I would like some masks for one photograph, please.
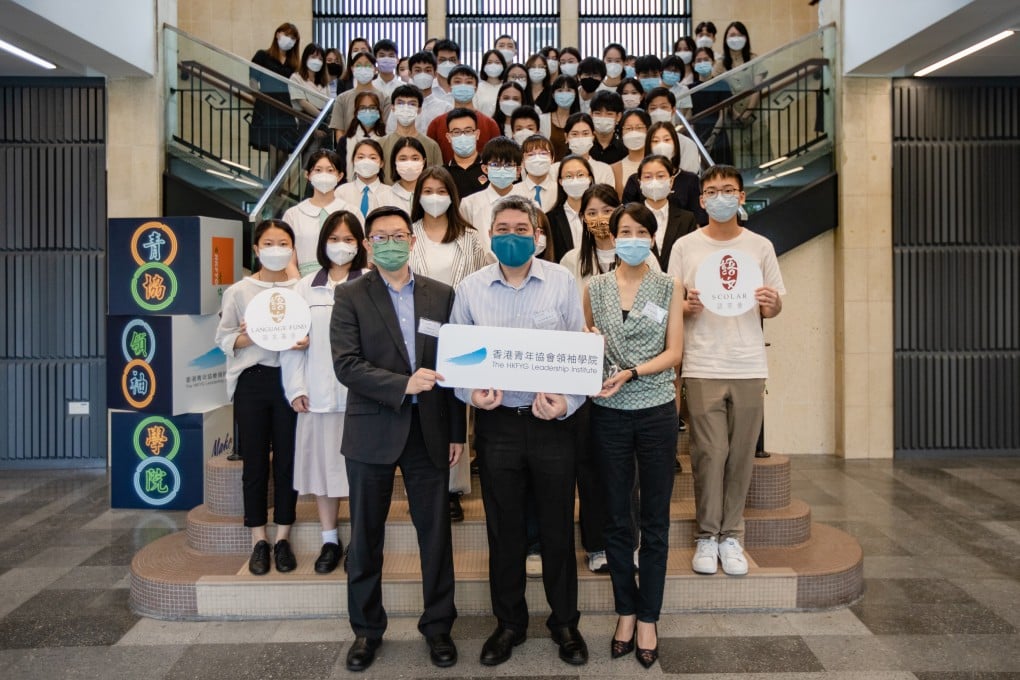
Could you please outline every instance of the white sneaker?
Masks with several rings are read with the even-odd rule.
[[[739,541],[733,537],[728,537],[719,544],[718,551],[723,570],[727,575],[746,575],[748,572],[748,564],[742,547]]]
[[[540,554],[529,554],[526,558],[526,574],[528,578],[540,578],[542,575],[542,559]]]
[[[719,546],[715,536],[708,538],[703,538],[696,541],[697,546],[696,551],[692,560],[692,568],[696,573],[705,574],[714,574],[717,572],[719,555]]]
[[[609,570],[608,563],[605,551],[596,551],[598,552],[588,553],[587,558],[587,562],[589,570],[594,573],[608,573]]]

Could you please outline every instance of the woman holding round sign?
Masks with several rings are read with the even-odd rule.
[[[244,526],[251,528],[253,549],[249,562],[250,573],[261,575],[270,570],[270,549],[266,529],[268,520],[267,497],[270,465],[274,481],[275,564],[278,571],[287,572],[296,568],[296,561],[288,540],[290,528],[294,521],[297,497],[293,482],[296,415],[285,397],[281,375],[280,351],[286,349],[304,349],[308,343],[309,309],[304,300],[292,290],[296,280],[289,278],[286,270],[293,257],[295,238],[291,227],[281,220],[266,220],[257,224],[253,236],[253,250],[262,267],[256,273],[230,286],[223,295],[216,341],[227,357],[226,379],[228,396],[233,402],[238,434],[238,449],[243,452],[243,474]]]
[[[309,305],[311,317],[308,348],[280,352],[285,396],[297,415],[294,473],[294,487],[299,494],[315,495],[322,535],[322,548],[314,566],[315,573],[326,574],[335,570],[343,554],[343,545],[338,535],[337,522],[339,499],[350,495],[344,459],[340,452],[347,398],[347,388],[337,380],[333,368],[329,331],[335,288],[367,271],[367,255],[364,244],[364,232],[356,215],[346,210],[332,213],[320,229],[315,252],[320,269],[297,282],[295,290]]]
[[[618,265],[610,272],[592,276],[582,299],[588,328],[605,336],[606,381],[594,400],[591,422],[592,439],[604,479],[609,518],[605,528],[606,551],[613,585],[615,606],[619,619],[610,647],[614,659],[633,652],[644,667],[650,667],[658,657],[657,628],[664,591],[677,434],[675,405],[674,368],[680,361],[683,349],[683,304],[679,281],[649,265],[658,222],[654,214],[644,205],[631,202],[612,211],[607,229],[614,240]],[[639,584],[635,580],[633,554],[635,538],[631,520],[631,501],[636,467],[640,492]]]

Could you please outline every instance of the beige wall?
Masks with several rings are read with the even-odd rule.
[[[726,26],[731,22],[737,20],[745,24],[749,33],[752,50],[760,55],[782,46],[794,39],[818,28],[818,14],[816,8],[808,5],[808,0],[692,0],[692,28],[702,21],[713,21],[719,32],[716,42],[716,50],[721,53]]]
[[[312,39],[312,0],[222,0],[218,2],[206,0],[178,0],[178,28],[223,49],[248,59],[259,49],[268,48],[274,38],[274,29],[285,21],[296,25],[300,34],[302,47]]]

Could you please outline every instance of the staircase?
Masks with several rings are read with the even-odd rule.
[[[252,576],[246,567],[251,545],[249,531],[242,523],[241,462],[215,456],[207,462],[205,502],[188,513],[186,530],[150,543],[135,556],[131,565],[131,607],[139,614],[153,618],[194,620],[337,617],[346,615],[346,575],[340,567],[331,575],[316,575],[312,568],[322,543],[314,499],[301,497],[290,539],[299,563],[295,572]],[[695,530],[693,485],[686,433],[681,435],[678,449],[684,470],[676,475],[671,506],[670,546],[663,612],[817,609],[849,604],[863,593],[862,552],[856,539],[834,528],[812,522],[809,506],[791,495],[790,458],[779,454],[756,460],[745,515],[749,575],[741,577],[697,575],[690,568]],[[387,526],[382,598],[390,615],[418,616],[423,608],[416,537],[398,475]],[[475,492],[462,500],[466,520],[452,525],[457,607],[460,614],[488,614],[490,610],[485,519],[476,479],[472,480]],[[590,573],[578,551],[579,607],[582,612],[613,612],[610,576]],[[541,579],[529,579],[527,590],[529,612],[548,612]],[[339,531],[345,545],[351,535],[347,502],[340,502]],[[580,532],[575,529],[575,544],[580,549]]]

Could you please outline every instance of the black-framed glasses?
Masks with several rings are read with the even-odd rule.
[[[405,232],[393,234],[372,234],[368,236],[369,240],[374,244],[381,244],[390,242],[391,240],[400,243],[408,242],[412,234]]]

